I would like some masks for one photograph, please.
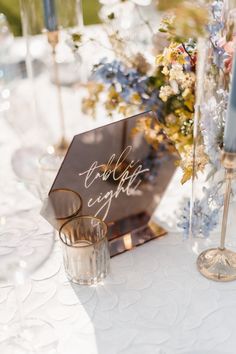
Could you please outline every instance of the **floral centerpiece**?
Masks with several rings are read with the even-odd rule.
[[[219,153],[223,138],[224,118],[227,106],[228,90],[233,50],[233,43],[234,39],[231,25],[226,25],[225,13],[225,2],[221,0],[192,2],[181,0],[173,0],[169,1],[159,0],[156,6],[157,10],[163,11],[163,18],[156,32],[146,18],[140,17],[143,25],[149,30],[152,46],[148,56],[138,52],[130,54],[127,50],[129,46],[126,39],[117,30],[108,32],[109,37],[116,59],[110,62],[105,59],[95,66],[88,87],[89,96],[83,100],[83,108],[86,113],[96,115],[97,104],[102,102],[110,116],[117,112],[126,115],[134,112],[152,110],[157,112],[159,124],[154,127],[150,126],[148,120],[142,120],[135,130],[144,130],[149,141],[154,145],[164,141],[164,137],[168,136],[178,153],[179,157],[179,166],[183,169],[182,183],[198,176],[199,172],[207,172],[212,178],[221,167],[219,161]],[[204,188],[203,198],[194,200],[192,215],[192,229],[196,235],[200,233],[207,237],[218,223],[219,210],[222,205],[222,181],[218,181]],[[193,137],[195,112],[197,68],[199,52],[198,47],[199,38],[205,38],[210,44],[211,66],[206,79],[210,87],[217,79],[222,81],[221,89],[217,88],[207,101],[201,103],[201,119],[197,145]],[[182,213],[180,217],[179,225],[187,236],[190,226],[189,215],[190,201],[184,201]],[[116,12],[107,15],[107,19],[112,29],[112,23],[116,18]],[[207,125],[209,121],[208,116],[212,117],[210,130]],[[78,48],[80,39],[75,39],[74,43]],[[113,3],[123,3],[123,0],[114,0]]]

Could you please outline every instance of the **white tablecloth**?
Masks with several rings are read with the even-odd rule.
[[[136,249],[111,259],[111,273],[101,285],[89,287],[79,286],[69,283],[64,272],[59,241],[56,241],[53,253],[46,263],[34,274],[24,287],[22,293],[25,315],[32,317],[38,317],[49,322],[54,326],[58,340],[58,354],[184,354],[220,354],[235,353],[236,343],[236,282],[226,283],[211,282],[201,276],[196,269],[196,255],[191,252],[188,243],[183,241],[182,235],[175,230],[175,211],[181,188],[177,176],[170,186],[161,206],[161,218],[171,230],[167,236],[150,242]],[[23,187],[15,196],[15,203],[7,205],[6,190],[11,194],[16,192],[10,188],[14,176],[11,165],[11,155],[20,145],[19,139],[3,116],[0,120],[0,179],[2,197],[0,203],[0,219],[3,223],[5,214],[30,207],[39,208],[41,203]],[[8,323],[16,317],[16,306],[12,287],[8,284],[0,283],[0,327]],[[93,125],[101,124],[101,120],[94,122],[80,119],[80,131],[87,129]]]

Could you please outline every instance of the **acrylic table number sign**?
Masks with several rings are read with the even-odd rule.
[[[106,222],[108,226],[108,237],[111,256],[121,253],[166,233],[164,229],[153,222],[151,218],[154,211],[159,203],[176,168],[175,164],[177,157],[167,138],[163,138],[158,146],[152,146],[151,135],[158,131],[154,129],[159,124],[153,113],[147,112],[130,117],[75,136],[72,141],[56,178],[52,186],[51,191],[60,189],[73,191],[79,194],[82,202],[82,206],[78,215],[90,215],[98,218]],[[47,203],[45,203],[42,213],[49,222],[53,223],[47,210]],[[142,124],[147,124],[149,132],[137,128]]]

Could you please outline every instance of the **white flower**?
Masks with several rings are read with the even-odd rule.
[[[185,89],[192,88],[195,82],[195,75],[192,73],[186,73],[185,75],[184,73],[184,77],[181,81],[181,85],[182,89]]]
[[[163,100],[161,101],[166,102],[170,96],[174,94],[174,93],[171,86],[167,85],[166,86],[162,86],[160,90],[159,97]]]
[[[170,80],[170,85],[172,89],[173,93],[173,94],[177,95],[179,92],[179,88],[178,84],[176,80]]]
[[[179,64],[173,64],[171,69],[170,70],[170,80],[175,80],[179,82],[180,82],[184,81],[185,77],[185,75],[183,71],[183,66]]]

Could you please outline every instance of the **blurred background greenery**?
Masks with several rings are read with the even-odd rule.
[[[0,13],[1,13],[5,14],[11,27],[11,28],[15,35],[21,35],[21,23],[20,19],[19,0],[0,0]],[[84,17],[84,22],[87,26],[87,24],[91,24],[98,23],[99,21],[98,16],[97,14],[99,9],[99,5],[98,0],[82,0]]]

